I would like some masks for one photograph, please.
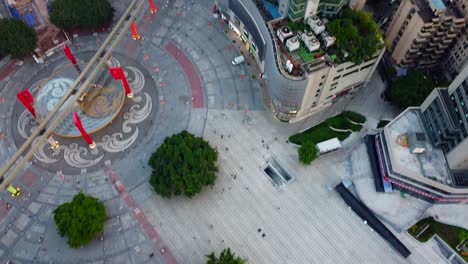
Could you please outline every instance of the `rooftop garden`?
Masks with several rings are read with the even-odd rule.
[[[319,124],[300,133],[294,135],[289,138],[289,141],[295,144],[301,145],[307,141],[311,141],[317,143],[319,143],[336,137],[341,141],[347,138],[353,132],[357,132],[361,130],[363,124],[366,120],[365,116],[354,112],[346,111],[339,114],[324,121]]]
[[[366,12],[347,9],[342,12],[341,16],[335,19],[328,24],[328,29],[332,35],[336,36],[336,44],[337,48],[340,53],[347,53],[347,60],[348,60],[356,64],[360,64],[365,61],[373,57],[377,51],[383,47],[383,39],[382,34],[377,25],[372,19],[372,14]]]
[[[468,230],[455,226],[445,224],[435,221],[432,217],[421,220],[412,226],[408,229],[408,233],[419,241],[422,242],[426,242],[436,234],[443,240],[459,254],[463,257],[465,261],[468,261]]]

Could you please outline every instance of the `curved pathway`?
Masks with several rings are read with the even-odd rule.
[[[204,95],[202,87],[202,83],[200,78],[195,67],[188,57],[187,57],[183,51],[176,47],[173,42],[169,42],[165,47],[165,48],[169,53],[179,64],[183,70],[188,81],[190,87],[192,99],[192,108],[203,108],[205,104],[204,103]]]

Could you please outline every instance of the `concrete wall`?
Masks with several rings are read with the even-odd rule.
[[[355,10],[362,10],[366,2],[366,0],[351,0],[349,4],[349,7]]]
[[[306,8],[304,14],[304,21],[306,21],[308,17],[309,17],[316,14],[318,9],[319,1],[317,0],[308,0],[307,3]]]
[[[454,170],[468,170],[468,137],[467,137],[448,153],[446,157],[450,168]]]

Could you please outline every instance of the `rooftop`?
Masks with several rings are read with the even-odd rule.
[[[441,184],[452,186],[451,173],[446,162],[445,156],[442,150],[434,147],[429,140],[424,141],[424,145],[425,151],[419,154],[413,154],[410,150],[410,145],[408,142],[411,135],[417,135],[426,134],[426,132],[420,118],[420,112],[419,108],[408,108],[384,128],[388,153],[389,154],[393,171],[404,176],[420,180],[423,179],[434,181]]]
[[[449,2],[445,0],[413,0],[414,4],[418,7],[418,14],[420,15],[424,22],[431,22],[433,18],[439,17],[435,12],[439,12],[447,16],[453,16],[457,18],[463,18],[463,16],[456,7],[455,7]]]
[[[304,25],[304,28],[298,29],[292,29],[293,35],[299,39],[300,44],[298,49],[294,50],[289,50],[287,46],[287,41],[282,41],[277,35],[277,31],[286,26],[288,26],[288,21],[285,19],[278,21],[270,21],[269,23],[274,32],[274,40],[277,44],[281,67],[282,65],[284,69],[288,60],[291,62],[294,67],[290,74],[294,76],[303,76],[328,66],[332,66],[337,57],[337,53],[335,45],[331,44],[327,47],[322,36],[328,36],[333,38],[328,32],[317,34],[313,33],[312,29]],[[304,40],[303,34],[307,32],[315,36],[315,38],[321,45],[315,50],[311,51]]]

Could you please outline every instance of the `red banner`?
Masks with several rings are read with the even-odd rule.
[[[154,0],[149,0],[150,9],[150,13],[152,13],[152,14],[156,12],[157,11],[154,3]]]
[[[135,22],[132,22],[131,25],[132,36],[134,40],[136,40],[140,39],[140,36],[137,29]]]
[[[68,58],[71,62],[72,64],[76,65],[77,63],[77,62],[74,56],[71,52],[71,51],[68,46],[68,45],[65,44],[63,48],[64,52]]]
[[[121,80],[125,77],[123,71],[121,67],[112,67],[110,68],[109,69],[109,70],[111,74],[115,80]]]
[[[17,98],[21,101],[24,106],[29,110],[32,115],[36,118],[36,115],[34,107],[32,105],[34,101],[34,100],[29,90],[25,89],[24,89],[17,94]]]
[[[90,136],[88,134],[83,127],[83,126],[79,117],[77,113],[75,112],[72,113],[75,125],[82,135],[83,137],[89,145],[94,145],[94,143]]]
[[[112,67],[108,69],[115,80],[121,80],[126,92],[128,97],[131,98],[133,95],[127,80],[123,71],[121,67]]]

